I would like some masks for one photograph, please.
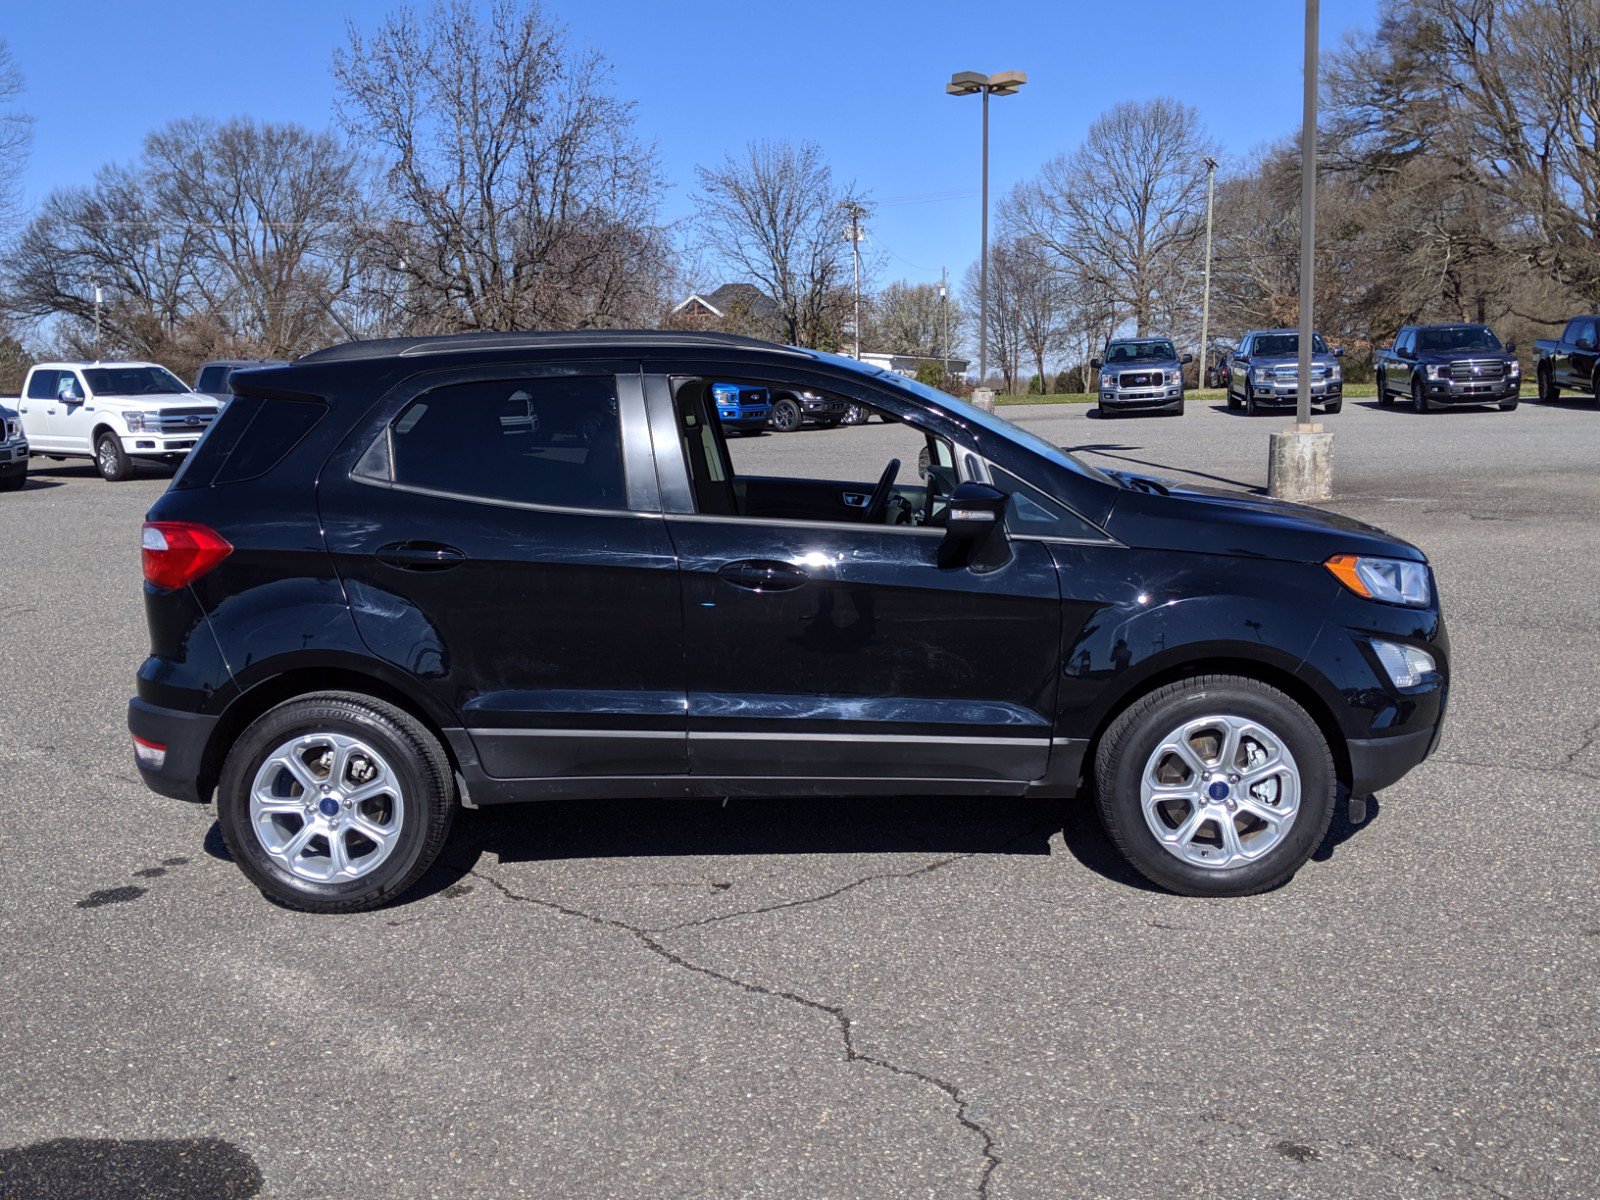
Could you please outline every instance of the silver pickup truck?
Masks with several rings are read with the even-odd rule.
[[[1191,354],[1178,355],[1170,338],[1111,339],[1106,345],[1102,356],[1091,359],[1091,367],[1099,372],[1099,414],[1104,417],[1135,411],[1157,411],[1180,415],[1184,412],[1183,366],[1194,361]]]
[[[30,447],[22,428],[18,414],[6,401],[14,402],[16,397],[0,397],[0,491],[20,490],[25,484],[30,452]]]

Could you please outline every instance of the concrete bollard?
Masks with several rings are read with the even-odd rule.
[[[974,406],[988,413],[993,413],[995,409],[995,393],[992,389],[980,387],[975,389],[972,394],[972,402]]]
[[[1328,500],[1332,498],[1332,433],[1325,432],[1321,424],[1292,424],[1282,431],[1270,434],[1268,482],[1270,495],[1275,498],[1298,502]]]

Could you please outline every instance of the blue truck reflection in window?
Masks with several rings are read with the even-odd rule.
[[[770,392],[764,387],[721,382],[712,384],[712,393],[718,417],[724,429],[744,433],[758,433],[765,429],[772,411]]]

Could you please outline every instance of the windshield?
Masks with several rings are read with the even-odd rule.
[[[1417,336],[1417,349],[1423,352],[1453,351],[1458,350],[1501,351],[1501,343],[1488,328],[1481,326],[1464,326],[1439,329],[1419,330]]]
[[[187,393],[191,390],[175,376],[163,368],[156,366],[136,366],[138,367],[88,368],[83,371],[89,388],[98,396],[133,396]]]
[[[1254,340],[1253,351],[1254,356],[1293,356],[1299,353],[1299,337],[1297,333],[1257,335]],[[1329,349],[1319,333],[1313,333],[1313,352],[1317,354],[1327,354]]]
[[[1109,364],[1144,360],[1151,361],[1173,361],[1178,358],[1171,340],[1139,340],[1137,341],[1116,341],[1108,344],[1104,361]]]
[[[1061,447],[1053,445],[1026,429],[998,415],[985,412],[967,402],[902,375],[883,370],[871,373],[880,380],[935,404],[966,423],[992,432],[1022,446],[1052,462],[1101,483],[1117,486],[1116,481]],[[859,371],[861,365],[849,359],[838,359]]]

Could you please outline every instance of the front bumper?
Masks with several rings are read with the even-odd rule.
[[[1181,385],[1172,385],[1161,388],[1134,390],[1102,389],[1099,394],[1099,403],[1107,408],[1122,409],[1146,409],[1175,407],[1182,403],[1185,394]]]
[[[806,417],[816,419],[842,419],[847,413],[849,406],[846,401],[823,398],[809,398],[801,397],[801,406]]]
[[[29,443],[20,440],[6,444],[0,444],[0,469],[27,464],[30,454]]]
[[[132,734],[145,742],[166,748],[164,762],[154,769],[136,757],[135,763],[145,784],[158,794],[191,802],[203,802],[209,797],[199,794],[204,752],[218,718],[157,706],[138,698],[129,701],[128,728]]]
[[[1252,382],[1251,387],[1257,405],[1272,406],[1294,406],[1298,401],[1298,386],[1296,382],[1274,383],[1260,383]],[[1313,405],[1342,401],[1342,381],[1333,383],[1312,383],[1311,398]]]
[[[758,410],[723,411],[719,409],[718,416],[720,423],[726,428],[741,430],[764,428],[769,421],[771,407]]]
[[[1405,734],[1383,738],[1347,740],[1346,746],[1350,761],[1352,795],[1363,799],[1393,784],[1425,760],[1435,747],[1442,727],[1441,723]]]
[[[1438,404],[1477,404],[1497,402],[1519,396],[1521,382],[1518,378],[1480,382],[1428,379],[1426,383],[1426,396],[1432,402]]]
[[[179,435],[145,434],[123,434],[118,436],[126,454],[133,457],[176,456],[187,455],[198,441],[203,429],[194,433]]]

